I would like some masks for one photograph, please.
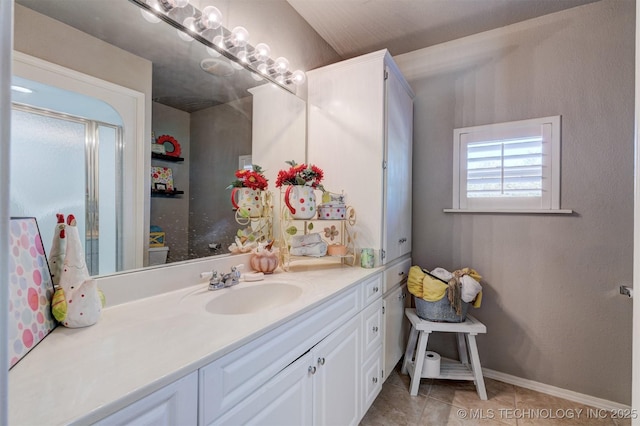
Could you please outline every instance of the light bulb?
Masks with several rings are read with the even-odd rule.
[[[222,19],[222,15],[219,9],[214,6],[208,6],[203,9],[201,17],[198,24],[202,26],[201,30],[208,29],[218,29],[221,25]]]
[[[299,85],[303,84],[306,80],[306,76],[304,72],[300,70],[295,70],[292,74],[289,80],[294,84]]]
[[[289,62],[286,58],[282,57],[278,57],[274,62],[274,71],[277,73],[282,74],[286,73],[289,67]]]
[[[258,73],[252,72],[251,75],[254,80],[258,81],[262,81],[263,79],[263,77]]]
[[[182,8],[188,5],[189,4],[189,0],[168,0],[169,3],[173,5],[173,7]]]
[[[285,79],[283,75],[278,75],[275,80],[280,84],[284,84],[285,83]]]
[[[232,30],[230,40],[234,47],[243,47],[248,43],[249,33],[244,27],[238,26]]]
[[[156,16],[152,13],[144,9],[140,9],[140,11],[142,15],[145,20],[151,23],[157,23],[161,21],[161,19]],[[161,8],[159,4],[158,5],[158,0],[146,0],[145,3],[151,7],[153,9],[157,11],[161,11]]]
[[[160,5],[164,8],[165,11],[168,11],[174,8],[181,8],[185,7],[189,4],[189,0],[159,0]]]
[[[189,17],[184,20],[183,24],[188,30],[195,31],[195,18],[193,17]],[[193,40],[193,38],[187,33],[182,30],[178,29],[177,30],[178,34],[181,39],[186,41],[189,42]]]
[[[220,35],[214,37],[212,43],[221,49],[223,50],[227,50],[226,49],[224,41],[224,37]]]
[[[140,10],[143,18],[147,21],[151,23],[157,23],[161,21],[160,18],[157,17],[150,12],[143,9]]]
[[[258,65],[257,70],[262,74],[268,74],[268,67],[265,63]]]
[[[247,63],[249,63],[248,55],[245,49],[236,54],[236,57],[242,62],[246,64]]]
[[[255,46],[254,50],[253,57],[256,61],[262,62],[266,62],[268,60],[270,53],[270,48],[267,44],[263,43],[259,43]]]

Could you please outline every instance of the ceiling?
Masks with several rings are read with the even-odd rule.
[[[286,0],[343,59],[385,48],[394,56],[422,48],[515,23],[547,14],[593,2],[599,0],[346,0]]]

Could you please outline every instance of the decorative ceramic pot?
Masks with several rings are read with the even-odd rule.
[[[273,273],[278,266],[279,262],[278,250],[262,250],[260,251],[254,251],[251,256],[249,262],[251,267],[254,271],[261,272],[268,274]]]
[[[263,207],[261,191],[257,189],[252,189],[244,187],[237,187],[232,189],[231,196],[231,200],[232,204],[235,209],[243,209],[247,211],[249,217],[254,218],[262,217]],[[237,195],[237,203],[236,200],[236,193]]]
[[[293,219],[312,219],[316,214],[316,199],[313,187],[302,185],[292,185],[287,187],[284,199],[286,205],[290,212]]]

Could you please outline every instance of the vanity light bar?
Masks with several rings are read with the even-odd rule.
[[[168,23],[177,29],[181,38],[188,40],[196,39],[215,52],[232,60],[244,67],[259,74],[264,78],[291,91],[290,85],[301,85],[306,79],[305,74],[302,70],[289,71],[289,62],[286,58],[280,57],[274,60],[270,58],[270,47],[263,43],[258,43],[255,47],[248,43],[249,32],[243,27],[236,27],[230,30],[221,25],[222,15],[218,9],[213,6],[207,6],[201,11],[186,0],[129,0],[142,8],[141,12],[150,23],[156,21],[148,18],[149,14]],[[181,14],[169,13],[178,8],[182,9],[190,15],[180,22],[173,17]],[[187,8],[194,9],[191,13]]]

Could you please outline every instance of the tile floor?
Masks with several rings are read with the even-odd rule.
[[[409,395],[409,376],[400,374],[397,367],[384,384],[381,392],[363,419],[360,426],[390,426],[491,425],[542,425],[546,426],[561,425],[631,425],[631,421],[627,419],[620,420],[612,418],[611,413],[593,408],[574,402],[494,380],[485,378],[488,400],[482,402],[478,397],[473,382],[427,379],[422,379],[418,395],[413,397]]]

